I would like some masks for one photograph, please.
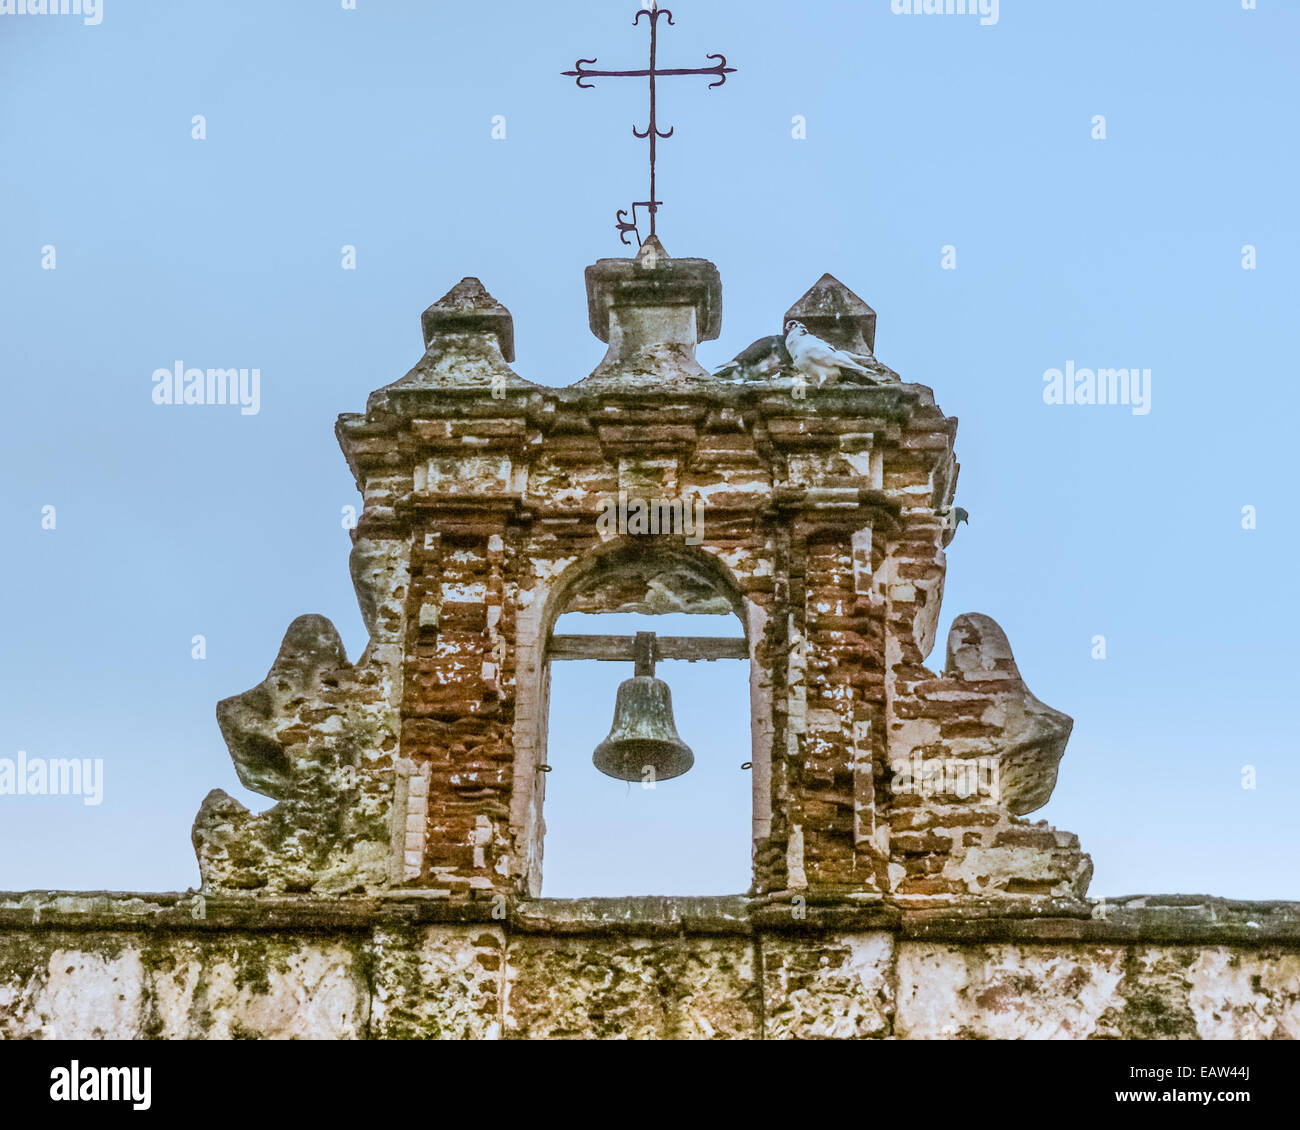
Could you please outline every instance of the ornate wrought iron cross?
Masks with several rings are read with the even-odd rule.
[[[710,84],[708,89],[723,85],[728,74],[735,73],[735,68],[726,66],[726,56],[711,53],[705,57],[718,61],[711,67],[690,69],[686,68],[657,68],[657,25],[660,18],[665,16],[669,25],[674,23],[671,12],[655,6],[638,11],[634,20],[635,27],[643,15],[649,15],[650,49],[648,69],[624,70],[594,70],[586,66],[597,62],[596,58],[576,60],[575,69],[563,72],[564,76],[575,77],[577,86],[583,89],[595,89],[592,84],[583,80],[598,77],[649,77],[649,123],[644,131],[633,128],[634,137],[649,140],[649,200],[633,202],[630,221],[626,209],[619,209],[616,215],[616,223],[621,242],[630,245],[626,235],[630,232],[635,235],[639,246],[642,240],[637,224],[637,207],[648,209],[650,237],[656,234],[656,213],[663,203],[656,198],[656,162],[657,140],[671,138],[674,128],[662,133],[657,124],[656,107],[656,79],[665,76],[703,75],[716,76],[717,81]]]

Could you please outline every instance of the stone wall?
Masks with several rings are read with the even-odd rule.
[[[1075,835],[1023,819],[1050,799],[1073,721],[1029,692],[1002,629],[979,613],[955,617],[941,671],[925,666],[937,638],[949,546],[965,513],[956,503],[955,418],[874,357],[875,312],[834,277],[823,276],[764,337],[711,374],[695,358],[696,344],[720,336],[721,279],[707,260],[670,258],[654,238],[631,260],[601,260],[586,271],[590,328],[609,349],[593,373],[562,388],[540,387],[515,372],[512,316],[472,277],[423,313],[424,352],[409,372],[339,419],[336,433],[363,500],[349,565],[369,642],[354,662],[324,616],[295,619],[265,680],[217,704],[217,719],[242,783],[277,802],[260,814],[214,789],[193,824],[202,889],[186,896],[0,895],[0,1034],[13,1035],[352,1037],[1292,1037],[1300,1033],[1300,911],[1292,904],[1241,904],[1196,897],[1095,902],[1085,899],[1093,867]],[[564,901],[541,900],[550,662],[568,658],[552,631],[565,612],[734,613],[740,633],[724,644],[750,664],[753,880],[745,898]],[[630,498],[701,515],[694,531],[606,523],[609,505]]]
[[[1025,900],[1022,916],[1008,915],[1006,901],[928,912],[809,906],[794,920],[789,907],[736,898],[519,901],[506,906],[449,899],[213,899],[195,895],[63,894],[0,895],[0,1036],[7,1038],[834,1038],[1152,1038],[1281,1039],[1300,1037],[1300,904],[1231,902],[1200,897],[1142,898],[1044,909],[1043,900]]]

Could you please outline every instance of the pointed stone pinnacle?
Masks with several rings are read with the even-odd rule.
[[[643,267],[652,268],[659,262],[669,260],[670,257],[656,235],[651,235],[642,244],[635,258],[638,264]]]
[[[812,333],[839,348],[857,353],[868,352],[874,355],[876,328],[876,312],[863,300],[831,274],[826,273],[784,314],[783,329],[791,321],[801,321]]]
[[[465,277],[422,314],[422,326],[426,350],[430,347],[435,337],[445,333],[489,332],[496,334],[505,362],[514,361],[513,321],[509,310],[489,294],[478,278]]]

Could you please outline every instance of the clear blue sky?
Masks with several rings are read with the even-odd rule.
[[[959,417],[960,501],[972,517],[953,545],[936,665],[953,615],[983,611],[1004,625],[1031,690],[1077,720],[1053,801],[1036,816],[1078,833],[1097,861],[1093,893],[1206,892],[1239,897],[1300,897],[1294,507],[1297,210],[1300,5],[1268,0],[1245,12],[1239,0],[1002,0],[996,26],[965,16],[894,16],[888,0],[787,3],[683,0],[660,40],[663,64],[695,66],[720,50],[739,71],[718,91],[689,78],[662,84],[660,119],[678,130],[661,148],[661,234],[669,253],[715,260],[726,293],[722,339],[700,349],[710,365],[778,327],[782,311],[828,269],[879,311],[878,356]],[[582,268],[619,250],[612,213],[644,195],[643,87],[609,79],[587,93],[559,75],[579,57],[642,66],[646,30],[630,27],[636,3],[432,3],[229,0],[220,4],[107,0],[99,27],[73,17],[0,16],[0,356],[7,417],[0,463],[0,756],[104,758],[104,803],[0,796],[0,888],[182,889],[198,879],[187,831],[204,793],[217,785],[244,799],[212,716],[215,701],[261,680],[292,617],[310,610],[334,619],[354,659],[365,642],[348,575],[340,508],[358,501],[331,426],[420,356],[419,313],[464,275],[476,275],[514,314],[521,375],[559,385],[589,373],[604,350],[587,330]],[[735,891],[747,885],[748,816],[743,665],[669,666],[682,734],[711,765],[649,794],[581,774],[609,722],[617,670],[557,674],[554,703],[551,776],[548,893]],[[151,373],[176,363],[261,368],[261,412],[154,406]],[[1043,404],[1042,373],[1065,365],[1151,368],[1152,411]],[[340,269],[342,245],[357,247],[357,270]],[[1258,270],[1241,269],[1242,245],[1257,247]],[[207,636],[207,660],[190,659],[193,635]],[[207,140],[191,139],[193,115],[206,115]],[[957,270],[941,270],[942,246],[956,247]],[[1257,530],[1240,528],[1244,505],[1257,507]],[[40,528],[44,505],[57,507],[57,529]],[[1090,137],[1095,114],[1106,115],[1107,140]],[[1242,765],[1255,766],[1258,788],[1242,789]]]

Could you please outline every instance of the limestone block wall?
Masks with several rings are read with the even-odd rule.
[[[1233,903],[1202,897],[1151,897],[1055,908],[1008,915],[1006,902],[927,912],[809,907],[801,920],[788,907],[736,899],[519,900],[494,919],[486,909],[450,899],[217,899],[194,895],[111,895],[45,893],[0,895],[0,1038],[238,1038],[406,1039],[581,1038],[780,1039],[794,1038],[1285,1039],[1300,1037],[1300,903]]]

